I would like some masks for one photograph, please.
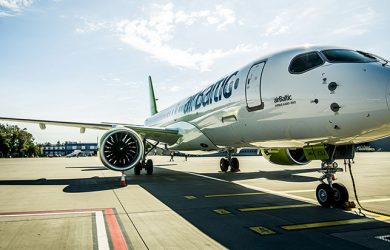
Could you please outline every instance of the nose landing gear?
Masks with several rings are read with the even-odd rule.
[[[336,179],[334,175],[338,172],[342,172],[344,170],[341,168],[339,168],[337,163],[333,161],[334,162],[322,162],[320,172],[324,173],[321,178],[318,179],[322,182],[318,186],[316,190],[316,197],[321,206],[326,207],[344,208],[348,202],[349,196],[347,188],[343,185],[339,183],[332,183]],[[325,179],[327,183],[324,182]]]

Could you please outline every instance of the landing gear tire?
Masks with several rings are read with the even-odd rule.
[[[138,162],[134,168],[134,174],[136,175],[140,175],[142,167],[140,162],[139,164]]]
[[[145,165],[145,168],[148,175],[152,175],[153,173],[153,161],[150,159],[148,159]]]
[[[333,187],[334,196],[334,200],[332,206],[336,208],[343,208],[346,202],[348,202],[349,198],[349,194],[347,188],[343,185],[339,183],[333,183],[332,187]]]
[[[334,197],[335,199],[334,190],[328,185],[323,183],[319,185],[318,186],[316,190],[316,197],[321,206],[325,207],[329,207],[334,204]]]
[[[234,172],[238,172],[239,170],[239,162],[237,158],[232,158],[231,161],[230,166],[231,164],[231,171]]]
[[[228,160],[224,159],[226,158],[221,158],[220,163],[220,168],[222,172],[227,172],[228,170],[229,164]]]

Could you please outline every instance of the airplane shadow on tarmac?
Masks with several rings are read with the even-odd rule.
[[[63,190],[64,192],[69,193],[94,192],[98,191],[111,190],[115,189],[120,188],[119,184],[119,177],[98,177],[96,176],[91,178],[57,179],[48,179],[44,178],[32,180],[0,180],[0,185],[43,185],[41,186],[50,185],[67,185]]]
[[[95,176],[90,178],[57,179],[46,179],[46,178],[26,180],[0,180],[0,185],[65,185],[67,186],[62,190],[67,193],[75,193],[92,192],[117,189],[120,188],[119,183],[119,177],[103,177]],[[244,173],[211,173],[203,174],[212,177],[219,178],[230,181],[250,179],[265,178],[271,180],[276,180],[290,182],[308,182],[317,181],[317,178],[302,176],[297,174],[316,171],[313,169],[301,169],[299,170],[269,171],[265,171]],[[159,182],[160,177],[159,173],[164,173],[161,177],[165,178],[169,178],[168,175],[174,177],[178,175],[182,176],[187,174],[183,172],[159,168],[155,168],[157,173],[152,176],[133,176],[128,173],[127,180],[132,184],[136,184],[141,185],[150,182]],[[89,166],[87,167],[66,167],[69,168],[77,168],[82,169],[79,171],[96,171],[107,170],[105,167]],[[174,164],[164,164],[164,166],[169,165],[176,165]]]
[[[83,169],[80,171],[97,171],[104,170],[102,171],[109,170],[108,168],[104,167],[67,167],[65,168],[78,169]]]
[[[225,173],[221,172],[217,173],[203,173],[201,174],[216,178],[220,178],[229,181],[235,181],[251,179],[255,179],[264,178],[270,180],[275,180],[289,182],[313,182],[318,181],[318,178],[307,176],[303,176],[298,174],[311,173],[319,170],[316,168],[312,168],[308,169],[284,170],[273,171],[269,171],[247,172],[241,172],[237,173],[229,172]]]
[[[101,177],[96,176],[89,178],[57,179],[48,179],[44,178],[31,180],[0,180],[0,185],[67,185],[63,190],[65,193],[70,193],[94,192],[99,191],[110,190],[120,188],[119,183],[119,177]],[[298,175],[295,174],[314,172],[316,169],[301,169],[299,170],[267,171],[252,172],[246,173],[205,173],[205,175],[230,181],[264,178],[271,180],[276,180],[290,182],[309,182],[318,181],[317,178]],[[165,169],[155,168],[158,170],[156,174],[152,176],[136,176],[128,175],[127,178],[132,184],[139,184],[141,185],[149,181],[158,181],[159,177],[158,172],[163,172],[166,177],[168,172],[172,177],[178,174],[182,175],[186,173]],[[66,167],[69,168],[79,168],[83,171],[94,171],[109,170],[103,167],[94,167]],[[164,164],[164,166],[169,165],[175,165],[173,164]]]

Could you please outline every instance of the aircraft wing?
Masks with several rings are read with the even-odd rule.
[[[100,123],[88,123],[76,122],[62,121],[44,120],[32,119],[16,118],[0,117],[0,120],[16,122],[30,123],[34,123],[39,124],[40,129],[45,129],[47,125],[53,125],[71,127],[75,127],[80,128],[80,132],[84,134],[85,129],[89,129],[108,130],[117,126],[126,127],[131,129],[137,132],[146,138],[164,143],[170,144],[174,144],[181,136],[178,132],[178,130],[173,129],[169,129],[157,127],[148,127],[140,125],[136,125],[119,123],[106,123],[108,122]]]

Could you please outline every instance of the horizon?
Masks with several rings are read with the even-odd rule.
[[[152,76],[159,111],[204,88],[218,79],[268,53],[298,45],[313,44],[329,44],[367,51],[388,59],[390,55],[388,28],[389,18],[387,11],[390,7],[389,1],[364,1],[342,2],[331,0],[316,2],[301,0],[286,4],[286,1],[275,1],[271,3],[224,1],[209,1],[205,2],[191,1],[147,1],[142,3],[117,0],[108,4],[104,1],[68,1],[0,0],[0,30],[2,34],[0,45],[2,57],[0,61],[0,101],[0,116],[35,119],[86,122],[110,122],[140,124],[149,116],[148,75]],[[28,130],[39,143],[63,141],[94,142],[104,131],[86,130],[85,134],[80,134],[78,129],[47,125],[46,130],[40,130],[36,124],[0,122],[4,124],[12,124]]]

